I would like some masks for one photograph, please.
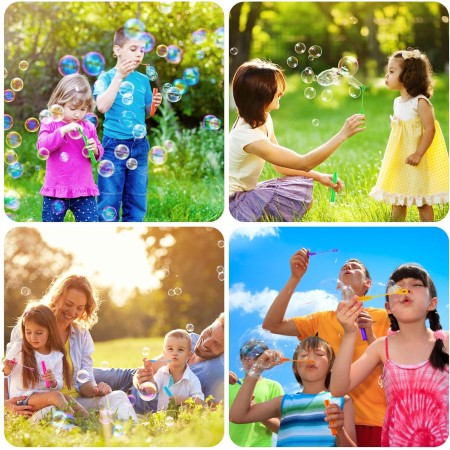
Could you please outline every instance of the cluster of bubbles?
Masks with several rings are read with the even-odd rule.
[[[208,130],[219,130],[221,126],[221,120],[215,116],[211,114],[208,114],[203,118],[202,123],[202,127]]]
[[[304,83],[309,85],[316,82],[324,88],[320,94],[320,98],[323,102],[328,103],[332,101],[334,96],[330,86],[340,84],[343,79],[347,80],[349,87],[349,95],[353,98],[358,98],[361,94],[363,86],[354,76],[358,69],[358,62],[356,58],[350,55],[342,57],[339,61],[337,66],[326,70],[318,74],[315,73],[312,67],[305,67],[301,72],[301,78]],[[308,50],[308,60],[312,61],[318,58],[322,55],[322,48],[317,45],[312,45]],[[307,86],[304,90],[304,96],[308,99],[313,99],[317,96],[316,88],[312,86]],[[297,68],[299,61],[296,56],[289,56],[287,59],[287,65],[291,68]],[[295,52],[300,55],[306,52],[306,45],[299,41],[294,47]],[[312,125],[316,127],[320,124],[319,119],[313,119]]]
[[[171,289],[168,290],[168,295],[171,296],[177,296],[182,294],[182,289],[178,287],[177,288]]]
[[[218,267],[217,265],[216,271],[218,275],[218,278],[220,281],[224,281],[225,277],[224,272],[224,267],[220,265]]]
[[[62,77],[80,72],[80,67],[88,76],[98,76],[104,71],[105,65],[105,59],[103,55],[96,51],[91,51],[84,55],[81,61],[75,56],[68,54],[61,57],[58,63],[58,70]]]

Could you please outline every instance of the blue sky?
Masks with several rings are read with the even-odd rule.
[[[311,251],[323,251],[338,248],[337,252],[325,253],[310,257],[309,267],[292,298],[286,316],[291,317],[321,310],[334,310],[340,297],[336,284],[340,267],[350,258],[359,258],[370,271],[372,282],[371,295],[382,294],[391,272],[399,265],[408,262],[420,263],[428,271],[436,285],[439,299],[438,310],[443,328],[449,330],[449,287],[448,276],[449,270],[448,239],[446,233],[440,229],[431,227],[276,227],[249,226],[239,228],[230,236],[229,268],[229,326],[230,370],[243,377],[239,359],[239,346],[250,337],[262,337],[270,346],[281,350],[290,358],[297,342],[296,338],[281,337],[264,332],[260,326],[268,309],[290,274],[289,258],[303,246]],[[266,373],[267,377],[278,380],[287,392],[293,392],[299,389],[289,363],[274,368]],[[368,305],[384,308],[384,299],[373,299]]]

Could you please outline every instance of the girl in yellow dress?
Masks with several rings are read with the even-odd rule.
[[[388,89],[400,91],[400,96],[394,100],[394,116],[391,116],[391,132],[376,185],[369,194],[376,200],[383,200],[392,205],[392,221],[405,221],[407,208],[414,205],[418,208],[420,221],[429,222],[434,221],[433,204],[441,204],[448,203],[449,166],[447,150],[440,126],[434,116],[433,108],[430,102],[433,87],[432,70],[428,57],[422,51],[409,49],[395,52],[389,59],[385,82]]]

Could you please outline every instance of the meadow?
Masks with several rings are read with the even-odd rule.
[[[200,125],[195,128],[181,128],[176,119],[174,113],[168,105],[163,104],[159,113],[157,125],[151,128],[149,134],[150,147],[161,146],[168,140],[174,144],[163,164],[155,164],[151,158],[149,162],[148,206],[144,222],[209,222],[218,219],[222,213],[224,205],[223,156],[224,139],[223,130],[209,130]],[[39,192],[43,184],[45,172],[45,161],[38,158],[36,148],[37,134],[24,131],[22,135],[22,144],[18,148],[6,150],[9,156],[5,156],[5,210],[11,219],[18,222],[42,222],[42,197]],[[73,223],[74,217],[70,211],[66,214],[65,221]],[[20,163],[19,167],[7,163],[16,160]],[[94,181],[100,176],[94,168],[93,171]]]
[[[389,91],[385,86],[382,78],[368,81],[364,99],[364,112],[366,116],[366,130],[348,140],[326,161],[315,169],[325,173],[332,173],[336,171],[345,185],[345,189],[337,195],[334,204],[330,204],[330,190],[315,182],[313,192],[314,200],[312,208],[303,216],[302,222],[391,222],[390,206],[382,202],[373,200],[368,194],[375,184],[390,131],[390,121],[389,117],[392,113],[394,98],[399,94]],[[277,139],[280,144],[303,154],[325,142],[339,131],[347,117],[360,112],[361,98],[353,98],[349,96],[349,87],[347,83],[332,87],[333,95],[332,102],[321,101],[321,92],[324,88],[314,83],[317,94],[311,101],[304,96],[304,91],[307,86],[301,79],[299,73],[293,74],[288,72],[287,81],[287,89],[280,102],[280,109],[272,113]],[[436,117],[440,124],[448,147],[448,110],[448,75],[438,75],[436,79],[435,93],[432,99]],[[448,204],[434,206],[435,222],[443,219],[448,211]],[[261,176],[260,181],[275,177],[278,173],[267,163]],[[417,207],[408,208],[407,222],[418,222]],[[236,116],[235,111],[230,108],[230,127],[234,123]]]
[[[223,437],[224,427],[223,405],[219,405],[216,409],[206,408],[188,402],[177,411],[158,412],[140,417],[138,424],[114,422],[103,424],[99,421],[98,413],[92,412],[89,419],[75,419],[75,427],[66,421],[62,423],[55,420],[41,423],[38,427],[22,417],[9,414],[5,416],[4,430],[6,438],[10,444],[19,447],[100,447],[104,446],[113,447],[210,447],[219,443]],[[139,339],[126,339],[103,342],[97,342],[93,357],[95,367],[138,367],[142,361],[142,348],[150,347],[150,355],[159,355],[163,342],[162,338]]]

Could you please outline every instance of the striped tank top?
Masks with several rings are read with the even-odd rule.
[[[335,398],[328,392],[318,394],[306,394],[300,393],[283,396],[281,407],[281,418],[277,441],[277,447],[331,447],[336,446],[335,436],[332,435],[332,431],[328,427],[328,422],[325,421],[325,407],[324,400],[328,400],[332,403],[338,404],[342,410],[345,398],[341,397]]]

